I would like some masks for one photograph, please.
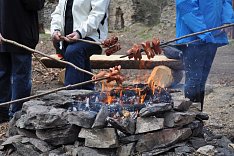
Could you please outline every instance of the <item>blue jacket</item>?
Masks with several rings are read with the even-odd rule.
[[[197,32],[212,28],[222,26],[223,24],[234,23],[234,16],[232,6],[232,0],[176,0],[176,37],[179,37],[196,32]],[[219,44],[224,45],[228,43],[228,39],[227,38],[226,33],[223,33],[219,30],[210,33],[206,33],[201,35],[196,36],[187,38],[177,41],[178,44],[185,43],[198,39],[201,39],[207,43],[215,43]],[[198,42],[194,44],[197,44],[202,42]]]

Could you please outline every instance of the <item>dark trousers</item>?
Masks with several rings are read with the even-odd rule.
[[[32,83],[31,82],[31,71],[32,59],[31,54],[25,53],[16,52],[12,53],[8,52],[0,52],[0,103],[18,99],[30,96]],[[13,104],[10,106],[9,113],[9,117],[13,117],[14,113],[22,108],[22,103],[18,103],[17,104]],[[7,107],[3,108],[0,108],[0,117],[1,119],[1,115],[8,113],[8,111]],[[23,49],[22,52],[24,51]]]
[[[203,102],[204,95],[205,91],[205,85],[212,65],[217,49],[217,45],[213,44],[209,44],[189,45],[190,46],[182,48],[183,54],[183,58],[185,74],[185,85],[184,87],[185,97],[189,98],[191,101],[198,102]]]
[[[74,64],[78,67],[91,72],[90,60],[90,56],[94,54],[101,54],[102,48],[98,45],[82,42],[76,42],[74,43],[68,44],[64,56],[65,60]],[[78,71],[78,70],[71,66],[67,65],[66,67],[65,80],[65,84],[66,86],[90,80],[92,76],[86,73]],[[94,88],[94,84],[87,84],[73,89],[82,89],[93,90]],[[88,40],[91,40],[89,37]]]

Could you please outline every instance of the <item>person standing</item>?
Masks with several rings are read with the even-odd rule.
[[[54,42],[58,42],[63,41],[62,48],[64,52],[63,55],[65,60],[72,63],[80,68],[85,69],[83,70],[91,71],[90,62],[90,56],[94,54],[101,54],[102,49],[99,45],[82,42],[76,40],[80,39],[101,42],[107,38],[108,32],[108,25],[107,21],[108,15],[109,0],[60,0],[55,10],[52,14],[51,28],[52,38]],[[65,86],[74,84],[89,80],[93,77],[83,72],[78,71],[73,67],[67,65],[65,76]],[[94,90],[94,84],[87,84],[73,89],[81,89]]]
[[[214,31],[191,37],[182,39],[176,42],[179,44],[185,44],[195,40],[200,39],[199,41],[193,43],[183,47],[181,49],[183,52],[183,58],[185,74],[185,82],[184,91],[185,97],[189,99],[194,102],[201,102],[201,112],[203,108],[205,89],[205,85],[218,47],[228,44],[227,36],[225,32],[221,30]],[[231,3],[231,0],[180,0],[176,0],[176,37],[179,37],[193,33],[217,27],[234,22],[233,15],[233,11]]]
[[[44,5],[44,0],[0,0],[0,64],[0,103],[18,99],[30,96],[31,90],[31,66],[32,58],[31,54],[24,49],[13,45],[2,42],[2,37],[8,39],[13,40],[19,43],[27,46],[31,48],[35,48],[37,44],[39,39],[38,14],[37,15],[38,10],[42,9]],[[13,117],[14,113],[22,108],[22,103],[15,103],[10,106],[9,115],[8,114],[8,106],[0,107],[0,122],[8,121],[9,117]]]

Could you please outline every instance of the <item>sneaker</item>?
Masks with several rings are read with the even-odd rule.
[[[65,68],[66,66],[66,64],[62,63],[47,57],[41,57],[40,60],[47,68]],[[64,59],[62,55],[60,54],[53,54],[49,56],[52,57],[58,60],[62,60]]]
[[[61,60],[63,59],[63,56],[60,54],[53,54],[49,56],[52,57],[56,59]]]

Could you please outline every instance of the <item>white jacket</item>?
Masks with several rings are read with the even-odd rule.
[[[107,38],[108,32],[108,22],[107,24],[109,1],[111,0],[74,0],[72,9],[73,19],[73,31],[77,31],[77,29],[80,33],[82,38],[87,37],[89,37],[95,40],[100,42]],[[51,15],[52,19],[51,24],[51,31],[52,35],[55,30],[60,30],[63,36],[64,35],[65,17],[65,12],[67,0],[59,0],[59,2],[55,10]]]

